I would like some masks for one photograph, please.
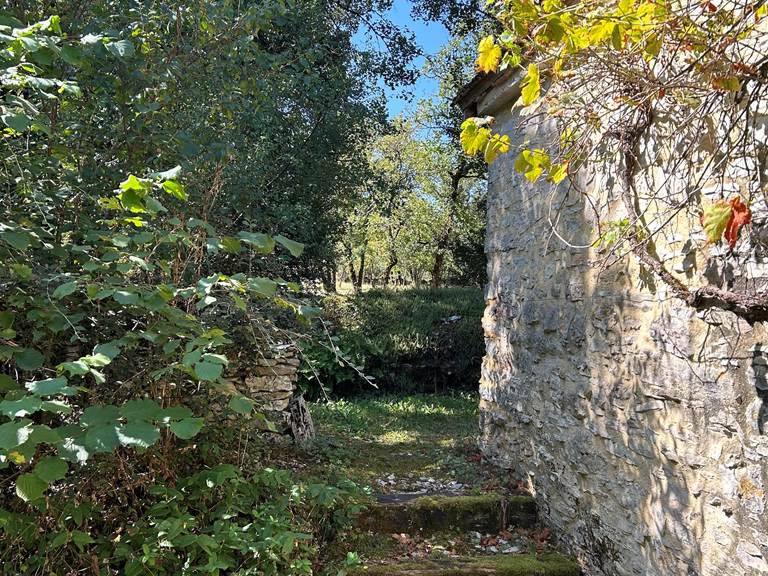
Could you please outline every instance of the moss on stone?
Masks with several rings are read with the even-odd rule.
[[[361,520],[360,527],[374,532],[387,533],[393,532],[425,535],[454,530],[466,531],[497,532],[511,525],[529,527],[536,522],[536,505],[532,498],[525,496],[504,497],[498,494],[487,494],[476,496],[446,496],[435,495],[416,498],[408,501],[380,504],[371,508]]]
[[[496,576],[579,576],[581,572],[580,566],[572,559],[553,553],[537,557],[533,556],[504,555],[472,558],[468,557],[459,558],[364,566],[354,571],[352,576],[475,576],[479,575]]]

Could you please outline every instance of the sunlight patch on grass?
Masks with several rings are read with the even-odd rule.
[[[393,430],[379,435],[375,437],[375,440],[380,443],[386,445],[393,445],[405,443],[413,443],[418,439],[418,435],[412,432],[401,430]]]

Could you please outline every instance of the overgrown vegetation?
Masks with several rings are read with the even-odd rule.
[[[1,147],[0,179],[0,364],[0,563],[7,574],[308,574],[319,544],[354,515],[358,490],[348,482],[299,481],[258,461],[251,463],[248,448],[255,421],[268,428],[249,398],[225,382],[231,359],[226,352],[238,344],[256,354],[283,320],[306,323],[316,311],[299,299],[300,282],[329,276],[343,210],[355,186],[370,175],[364,144],[384,119],[376,93],[366,87],[381,78],[393,85],[411,78],[407,65],[415,50],[409,38],[381,19],[368,23],[390,41],[384,53],[351,45],[361,15],[380,3],[274,2],[145,3],[106,0],[98,2],[18,2],[0,14]],[[241,430],[236,441],[229,434],[228,420]],[[237,343],[229,328],[238,325]]]
[[[334,296],[326,298],[323,303],[326,333],[307,343],[304,348],[305,363],[302,368],[303,385],[316,398],[326,394],[343,395],[371,390],[374,385],[381,391],[396,392],[462,390],[474,388],[479,380],[480,365],[485,348],[481,324],[484,302],[481,290],[476,288],[444,288],[438,289],[373,290],[351,296]]]

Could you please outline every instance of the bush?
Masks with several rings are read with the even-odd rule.
[[[57,575],[81,573],[120,574],[127,576],[150,576],[236,574],[243,576],[309,576],[320,545],[333,538],[336,532],[351,525],[361,508],[362,490],[349,480],[332,485],[297,481],[290,471],[264,468],[248,478],[233,464],[223,464],[176,480],[147,486],[131,506],[111,502],[111,495],[80,503],[65,497],[52,497],[47,516],[0,510],[0,534],[6,544],[0,552],[0,570],[4,574],[44,574]]]
[[[477,385],[484,348],[481,320],[484,308],[482,293],[478,288],[453,288],[437,289],[375,290],[351,296],[330,296],[324,301],[325,317],[333,335],[331,341],[318,339],[304,347],[305,362],[302,371],[304,388],[317,395],[318,377],[327,391],[343,395],[365,390],[370,391],[371,387],[360,374],[369,375],[381,391],[409,392],[418,391],[424,392],[471,388]]]

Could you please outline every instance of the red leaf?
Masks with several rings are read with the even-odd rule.
[[[731,249],[735,248],[739,233],[740,227],[751,222],[751,212],[748,206],[744,204],[740,196],[734,196],[729,202],[732,208],[732,215],[727,225],[724,233],[724,237]]]

